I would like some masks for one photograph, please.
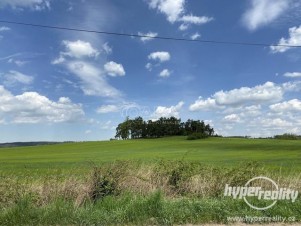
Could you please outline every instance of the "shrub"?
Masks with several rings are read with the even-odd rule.
[[[193,133],[189,135],[188,134],[187,140],[191,140],[204,139],[209,137],[208,134],[204,133]]]

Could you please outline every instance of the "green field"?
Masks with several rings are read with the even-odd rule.
[[[259,176],[266,176],[275,180],[281,187],[287,187],[300,191],[301,185],[301,140],[253,139],[231,138],[213,138],[189,141],[182,137],[171,137],[158,139],[67,143],[52,145],[11,148],[0,148],[0,225],[158,225],[220,223],[233,223],[228,217],[237,217],[249,216],[260,217],[273,216],[294,217],[296,223],[301,221],[301,196],[293,203],[286,201],[279,201],[276,206],[266,211],[259,211],[252,209],[241,200],[236,200],[222,196],[226,184],[241,186],[252,178]],[[258,201],[259,206],[263,203]]]
[[[25,169],[31,170],[72,169],[84,169],[91,166],[92,163],[110,162],[116,160],[134,160],[151,161],[160,159],[197,161],[205,164],[218,165],[234,165],[248,161],[256,161],[263,164],[267,167],[273,168],[277,168],[281,167],[285,170],[293,169],[297,171],[301,170],[301,140],[295,140],[289,141],[285,140],[265,139],[214,138],[202,140],[188,141],[183,137],[140,140],[112,141],[74,143],[30,147],[4,148],[0,148],[0,171],[8,173],[22,171]]]

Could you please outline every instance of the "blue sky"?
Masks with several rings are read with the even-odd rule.
[[[212,125],[218,134],[227,136],[232,135],[269,136],[287,132],[301,134],[301,101],[300,97],[301,85],[301,49],[278,46],[257,46],[227,45],[191,42],[170,41],[147,38],[136,38],[39,28],[0,23],[0,142],[25,141],[105,140],[114,136],[116,125],[124,120],[126,116],[134,117],[139,115],[148,120],[172,116],[179,117],[183,120],[190,118],[204,120]],[[301,45],[301,4],[296,0],[266,0],[232,1],[210,0],[191,1],[185,0],[133,0],[129,1],[115,0],[0,0],[0,20],[104,31],[155,36],[165,36],[192,39],[291,45]]]

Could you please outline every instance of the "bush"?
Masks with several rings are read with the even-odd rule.
[[[187,140],[191,140],[204,139],[209,137],[208,134],[204,133],[193,133],[189,135],[188,134]]]

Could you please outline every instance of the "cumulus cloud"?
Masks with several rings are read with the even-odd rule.
[[[120,106],[114,105],[104,105],[100,106],[97,110],[96,109],[97,113],[103,114],[107,113],[111,113],[120,111]]]
[[[291,127],[293,125],[292,122],[290,122],[284,119],[278,118],[265,118],[260,121],[260,125],[264,127],[269,127],[275,129],[286,129],[287,127]]]
[[[117,63],[112,61],[108,62],[104,65],[104,68],[107,74],[113,77],[119,76],[123,76],[125,75],[125,71],[123,67],[123,65]]]
[[[285,113],[293,111],[301,112],[301,101],[297,99],[291,99],[293,100],[286,101],[279,103],[271,105],[270,104],[270,109],[273,111],[277,112],[281,112]]]
[[[85,95],[96,96],[109,97],[113,98],[121,96],[121,92],[110,85],[108,83],[105,79],[102,72],[97,68],[91,64],[87,63],[83,61],[72,61],[67,63],[67,66],[70,71],[78,77],[81,81],[81,82],[80,86],[83,91]]]
[[[170,52],[166,52],[163,51],[159,52],[154,52],[149,55],[148,58],[152,60],[157,60],[161,62],[169,61],[171,57],[169,53]]]
[[[139,39],[143,42],[149,41],[153,39],[153,38],[158,36],[158,33],[152,32],[145,33],[139,32],[138,31],[138,35],[142,36],[146,36],[147,37],[142,37]]]
[[[299,99],[283,100],[287,95],[293,95],[293,92],[300,92],[301,88],[301,81],[295,81],[280,84],[276,84],[271,82],[267,82],[263,84],[252,87],[243,87],[226,91],[218,91],[206,99],[200,98],[188,107],[190,111],[210,111],[215,125],[218,129],[218,131],[224,135],[228,135],[245,134],[253,136],[272,136],[276,134],[280,134],[295,131],[301,131],[297,129],[301,124],[301,102]]]
[[[91,43],[87,42],[81,40],[73,41],[64,40],[62,43],[65,49],[65,51],[60,52],[59,57],[53,60],[52,63],[53,64],[60,64],[66,61],[66,57],[79,59],[88,58],[94,57],[95,58],[99,55],[99,51],[96,49],[92,47]]]
[[[275,101],[281,100],[284,92],[282,87],[277,85],[272,82],[266,82],[265,84],[256,86],[254,87],[242,87],[238,89],[234,89],[229,91],[219,91],[214,94],[213,97],[216,101],[217,104],[222,105],[242,105],[248,103],[257,103]]]
[[[301,72],[288,72],[284,74],[283,75],[283,76],[292,78],[296,78],[301,77]]]
[[[34,77],[32,76],[26,75],[22,73],[17,71],[12,70],[7,73],[1,75],[4,77],[4,84],[7,86],[12,86],[18,83],[24,84],[25,85],[29,85],[33,83]]]
[[[271,46],[270,48],[273,53],[282,53],[292,48],[287,45],[296,46],[301,46],[301,26],[298,27],[295,27],[289,28],[289,36],[288,38],[284,38],[282,37],[277,44],[281,46]]]
[[[301,91],[301,81],[296,81],[292,82],[287,82],[282,84],[282,89],[286,92],[296,92]]]
[[[170,117],[172,116],[178,118],[180,117],[180,112],[179,112],[182,108],[184,104],[183,100],[182,102],[181,100],[177,105],[168,107],[162,106],[158,106],[154,112],[153,115],[154,119],[157,119],[161,117]]]
[[[156,9],[161,13],[165,14],[165,15],[167,19],[170,23],[180,22],[184,23],[180,26],[179,30],[187,30],[190,24],[194,24],[199,25],[207,23],[213,20],[213,18],[211,17],[201,16],[195,16],[191,14],[185,15],[184,14],[186,10],[185,9],[186,0],[148,0],[149,5],[151,9]]]
[[[72,41],[64,40],[63,43],[64,47],[65,45],[66,50],[67,51],[62,54],[64,55],[76,58],[91,57],[96,57],[99,55],[99,51],[93,48],[91,44],[88,42],[80,41],[82,40]]]
[[[14,9],[17,9],[28,8],[32,10],[40,11],[46,9],[50,9],[50,1],[48,0],[1,0],[0,3],[0,8],[6,7],[10,7]]]
[[[194,104],[190,105],[189,109],[192,111],[207,110],[212,110],[227,107],[233,107],[248,106],[253,104],[254,106],[258,105],[262,103],[266,104],[270,103],[274,103],[283,99],[283,95],[287,92],[300,91],[300,82],[291,82],[285,83],[278,85],[272,82],[266,82],[266,83],[252,87],[242,87],[237,89],[233,89],[228,91],[224,91],[222,90],[215,93],[210,97],[206,99],[199,98]]]
[[[240,117],[236,114],[229,114],[231,115],[226,115],[223,120],[226,122],[235,123],[237,123],[241,121]]]
[[[205,111],[217,109],[222,108],[216,104],[216,100],[211,98],[208,98],[204,100],[201,96],[199,99],[195,101],[195,103],[189,106],[189,110],[192,111],[198,111],[203,110]]]
[[[271,23],[281,16],[284,12],[289,9],[290,1],[291,0],[251,0],[251,5],[243,15],[242,19],[243,23],[249,30],[253,31],[259,28],[267,25]]]
[[[159,75],[161,77],[165,78],[169,77],[171,73],[168,69],[165,69],[161,71]]]
[[[173,23],[177,21],[181,14],[183,14],[185,10],[185,0],[150,0],[149,2],[149,6],[154,9],[156,9],[160,12],[166,15],[167,19],[170,23]]]
[[[62,97],[56,102],[51,100],[44,96],[43,96],[36,92],[26,92],[20,95],[14,96],[11,92],[7,90],[2,86],[0,86],[0,116],[4,117],[6,121],[13,123],[35,123],[46,122],[50,123],[69,122],[81,120],[84,116],[84,112],[81,104],[74,104],[70,99],[66,97]]]

